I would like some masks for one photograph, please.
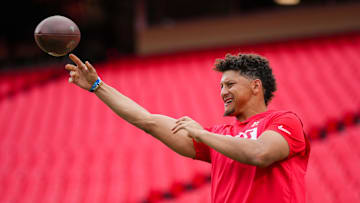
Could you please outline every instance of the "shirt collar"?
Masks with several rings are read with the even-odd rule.
[[[274,110],[267,110],[267,111],[260,113],[254,115],[248,118],[247,120],[243,121],[239,121],[235,119],[234,123],[238,125],[245,125],[254,120],[256,120],[263,117],[268,114],[272,112]]]

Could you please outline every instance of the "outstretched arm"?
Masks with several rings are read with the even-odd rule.
[[[172,135],[171,129],[175,124],[176,120],[167,116],[152,114],[132,100],[105,83],[102,83],[95,92],[96,95],[119,116],[131,124],[141,129],[147,133],[150,134],[162,142],[176,152],[186,157],[195,158],[195,151],[192,139],[188,137],[186,132],[181,132],[176,136]],[[84,89],[89,90],[94,82],[97,80],[98,76],[94,67],[89,62],[83,63],[79,58],[72,54],[68,57],[77,65],[67,64],[64,68],[70,72],[70,76],[69,81]]]

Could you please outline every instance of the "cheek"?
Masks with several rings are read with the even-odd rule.
[[[251,94],[249,90],[247,89],[243,89],[238,91],[236,97],[235,95],[236,104],[241,106],[242,105],[248,102],[251,96]]]

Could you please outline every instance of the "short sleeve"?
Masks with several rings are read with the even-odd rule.
[[[196,153],[196,155],[194,159],[205,161],[211,163],[210,153],[209,148],[208,146],[200,142],[198,142],[193,139],[194,146]]]
[[[194,146],[196,153],[194,160],[195,159],[205,161],[211,163],[210,149],[206,144],[199,142],[198,142],[193,139]],[[212,128],[205,128],[205,130],[212,132]]]
[[[271,130],[277,132],[283,136],[286,140],[289,146],[290,151],[289,152],[289,158],[295,155],[296,154],[302,153],[306,153],[307,149],[307,143],[308,143],[304,134],[303,128],[302,124],[300,120],[294,113],[288,112],[274,118],[270,123],[266,129],[267,130]]]

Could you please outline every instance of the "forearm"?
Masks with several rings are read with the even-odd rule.
[[[142,107],[110,86],[105,83],[99,87],[96,92],[96,95],[119,116],[131,124],[143,130],[159,140],[176,152],[184,156],[193,158],[195,155],[195,151],[193,145],[192,139],[187,136],[185,132],[180,133],[175,135],[171,132],[171,128],[175,125],[175,119],[166,116],[160,115],[152,114]]]
[[[149,124],[151,114],[145,109],[124,95],[119,92],[115,89],[104,82],[97,90],[95,93],[100,100],[101,100],[109,107],[118,115],[125,120],[131,124],[145,131],[148,131],[148,122]]]
[[[232,159],[242,163],[247,164],[258,166],[263,166],[263,162],[262,157],[263,147],[260,142],[256,140],[236,138],[234,137],[215,134],[207,131],[203,131],[201,136],[198,137],[200,141],[222,154]]]

